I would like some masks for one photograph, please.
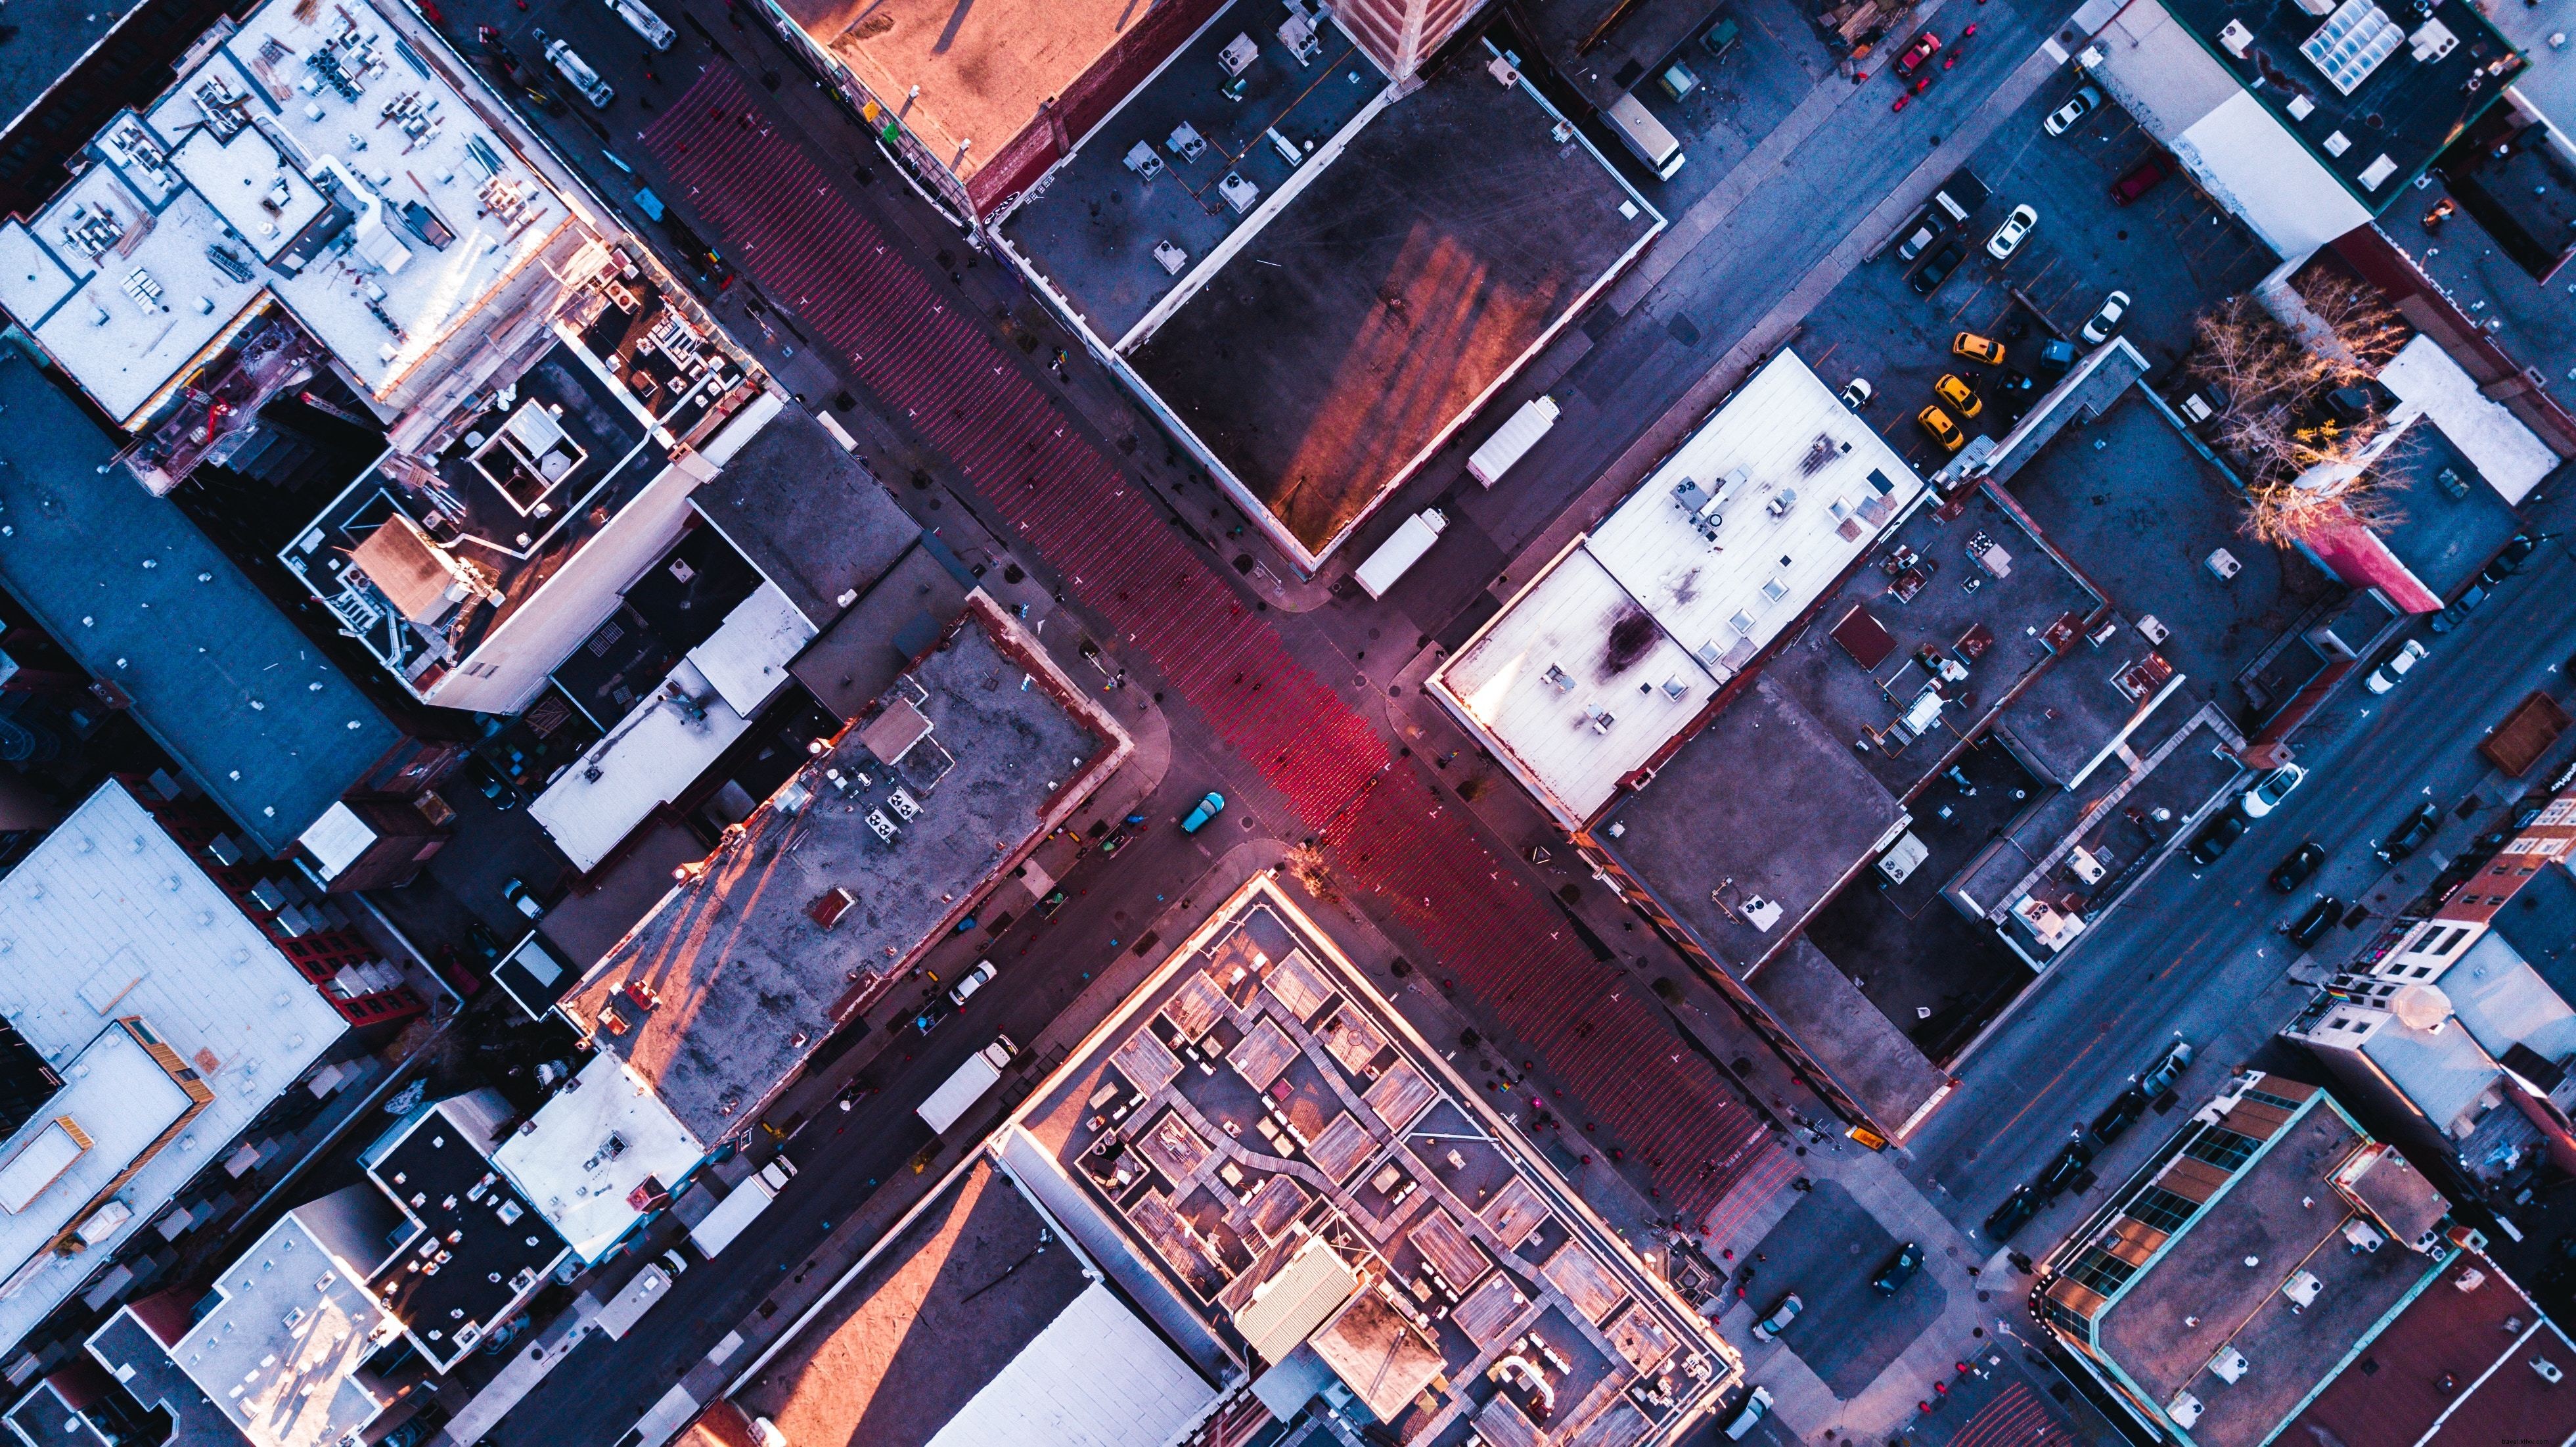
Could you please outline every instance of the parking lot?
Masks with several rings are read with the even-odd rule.
[[[1768,1312],[1785,1294],[1796,1293],[1804,1307],[1773,1347],[1753,1342],[1744,1334],[1749,1369],[1759,1379],[1767,1355],[1782,1349],[1795,1354],[1839,1399],[1849,1400],[1876,1379],[1943,1312],[1948,1294],[1929,1271],[1918,1271],[1891,1295],[1879,1293],[1870,1283],[1902,1245],[1834,1180],[1819,1180],[1760,1242],[1747,1298],[1756,1312]]]
[[[2043,122],[2080,84],[2071,73],[2042,88],[1968,163],[1992,194],[1963,225],[1950,226],[1921,256],[1900,261],[1893,236],[1877,259],[1855,271],[1811,313],[1797,350],[1830,381],[1867,377],[1876,391],[1870,419],[1911,462],[1926,473],[1940,466],[1945,454],[1915,423],[1939,376],[1953,372],[1977,391],[1984,406],[1964,432],[2000,436],[2049,383],[2037,364],[2040,348],[2053,337],[2072,338],[2113,289],[2129,295],[2128,309],[2118,328],[2162,374],[2188,350],[2197,311],[2257,283],[2275,262],[2267,248],[2177,171],[2126,206],[2112,203],[2111,185],[2154,152],[2153,144],[2125,112],[2107,101],[2062,137],[2045,135]],[[2014,207],[2028,204],[2039,219],[2007,262],[1991,259],[1985,245]],[[1951,339],[1964,330],[2004,343],[2008,355],[2002,367],[1982,366],[1951,356]],[[1965,244],[1966,257],[1926,296],[1910,284],[1927,259],[1954,239]],[[2015,372],[2037,381],[2026,393],[2003,386]]]
[[[1673,57],[1698,83],[1678,100],[1660,80],[1669,64],[1635,85],[1632,94],[1675,136],[1689,160],[1669,179],[1655,180],[1596,119],[1597,144],[1641,186],[1667,216],[1676,217],[1713,190],[1836,68],[1832,55],[1817,36],[1812,21],[1785,0],[1733,0],[1716,12]],[[1736,24],[1736,38],[1721,55],[1712,56],[1700,36],[1728,19]]]

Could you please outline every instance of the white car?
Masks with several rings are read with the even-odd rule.
[[[2048,117],[2044,123],[2045,133],[2052,137],[2062,136],[2100,105],[2103,99],[2101,92],[2092,84],[2085,84],[2062,106]]]
[[[1739,1441],[1746,1437],[1767,1413],[1774,1400],[1766,1389],[1757,1385],[1748,1395],[1737,1414],[1724,1429],[1728,1440]]]
[[[996,965],[989,960],[984,960],[959,980],[949,992],[949,998],[953,1004],[960,1007],[998,972]]]
[[[544,55],[547,61],[573,90],[577,92],[596,109],[605,109],[614,98],[613,88],[564,41],[558,38],[544,41]],[[537,37],[545,40],[541,30]]]
[[[2087,344],[2099,345],[2107,341],[2117,328],[2130,304],[2130,296],[2123,291],[2114,290],[2108,296],[2098,311],[2082,327],[2080,335]]]
[[[641,0],[606,0],[608,7],[656,51],[669,51],[674,44],[675,34],[672,28]]]
[[[2038,220],[2036,209],[2029,205],[2016,206],[1992,235],[1986,246],[1988,253],[1997,260],[2009,260]]]
[[[2428,651],[2419,640],[2407,639],[2365,679],[2365,686],[2371,694],[2385,694],[2393,689]]]
[[[1864,378],[1854,376],[1840,394],[1840,400],[1850,410],[1857,412],[1869,404],[1874,395],[1874,387]]]
[[[2258,820],[2273,812],[2307,776],[2307,770],[2295,764],[2284,764],[2268,774],[2244,795],[2240,803],[2241,813],[2249,820]]]

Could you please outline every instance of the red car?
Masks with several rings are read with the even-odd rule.
[[[1942,42],[1936,34],[1926,29],[1899,54],[1894,63],[1895,70],[1902,75],[1909,75],[1919,68],[1942,47]]]
[[[2110,187],[2110,197],[2115,205],[2126,205],[2138,199],[2171,175],[2175,168],[2174,157],[2159,148],[2118,178]]]

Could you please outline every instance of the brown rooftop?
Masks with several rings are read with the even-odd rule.
[[[2290,1440],[2340,1443],[2342,1447],[2398,1447],[2423,1441],[2439,1424],[2442,1443],[2496,1443],[2520,1440],[2562,1442],[2576,1432],[2576,1392],[2549,1383],[2528,1363],[2535,1358],[2549,1359],[2562,1371],[2576,1371],[2576,1351],[2523,1292],[2483,1256],[2468,1252],[2426,1286],[2301,1414],[2285,1434]]]

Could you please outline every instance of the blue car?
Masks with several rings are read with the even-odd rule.
[[[1221,794],[1213,791],[1206,795],[1182,822],[1184,834],[1194,834],[1215,818],[1226,806],[1226,801]]]

